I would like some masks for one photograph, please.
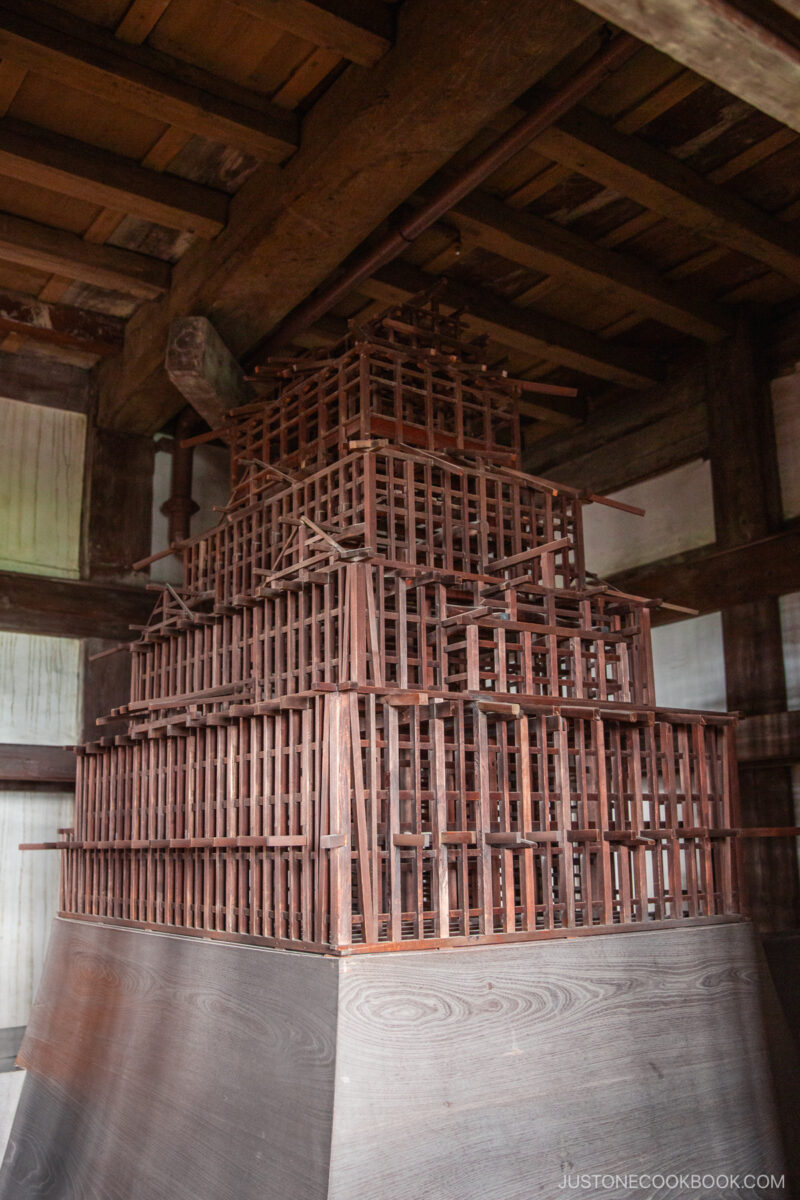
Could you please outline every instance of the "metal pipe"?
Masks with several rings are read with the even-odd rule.
[[[533,111],[525,116],[480,155],[456,178],[446,183],[418,210],[383,238],[376,247],[364,254],[331,284],[299,305],[265,338],[246,356],[251,365],[262,352],[284,345],[309,328],[355,287],[402,253],[417,237],[500,167],[588,94],[609,74],[616,70],[642,46],[632,35],[620,34],[615,37],[591,58],[572,78],[562,85]]]

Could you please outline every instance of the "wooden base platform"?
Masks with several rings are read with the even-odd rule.
[[[750,925],[742,922],[551,942],[332,958],[56,920],[41,988],[19,1060],[29,1071],[0,1179],[0,1200],[420,1200],[523,1200],[599,1194],[596,1186],[564,1186],[565,1176],[636,1173],[782,1173],[783,1167],[761,1020],[759,962]],[[778,1195],[764,1188],[729,1195]],[[708,1195],[691,1189],[662,1194]],[[617,1189],[614,1196],[651,1194]]]

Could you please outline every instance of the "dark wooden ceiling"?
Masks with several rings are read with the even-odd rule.
[[[0,317],[4,350],[53,354],[88,367],[99,362],[102,422],[146,432],[159,428],[183,403],[160,372],[165,331],[173,317],[199,311],[210,316],[237,354],[243,354],[344,263],[573,74],[608,34],[601,18],[569,0],[544,6],[500,0],[492,21],[461,0],[435,13],[419,1],[337,0],[6,0],[0,7]],[[350,317],[362,317],[445,276],[443,303],[468,308],[471,327],[489,335],[492,357],[522,376],[578,386],[588,399],[614,387],[647,388],[698,345],[727,336],[741,307],[790,312],[800,294],[800,133],[647,44],[626,64],[343,302],[300,341],[317,345],[338,335]],[[800,24],[783,12],[784,34]]]

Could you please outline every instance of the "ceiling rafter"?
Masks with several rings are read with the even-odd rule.
[[[225,226],[228,210],[228,198],[224,193],[179,177],[148,169],[127,158],[68,137],[51,134],[24,123],[6,118],[0,121],[0,175],[19,180],[94,204],[111,207],[142,219],[174,229],[184,230],[206,238],[215,237]]]
[[[125,324],[121,318],[64,304],[46,302],[28,297],[9,294],[0,294],[0,331],[17,334],[26,339],[59,347],[78,350],[92,355],[105,356],[117,354],[122,346]]]
[[[37,0],[8,0],[0,6],[0,57],[99,98],[268,160],[281,161],[294,152],[299,140],[297,116],[271,104],[263,95],[227,82],[148,47],[126,44],[105,30]]]
[[[390,49],[393,36],[393,22],[391,10],[382,0],[229,0],[234,6],[322,48],[334,51],[343,57],[364,66],[373,66]]]
[[[125,249],[88,242],[78,235],[0,212],[0,260],[79,281],[107,290],[120,292],[144,299],[155,299],[168,290],[171,273],[169,264],[149,256]]]
[[[624,195],[666,218],[693,230],[705,237],[764,263],[792,280],[800,281],[800,238],[788,226],[761,212],[736,195],[709,182],[681,161],[633,136],[622,134],[587,110],[574,109],[534,141],[533,148],[543,155]]]
[[[473,193],[458,204],[448,216],[464,234],[471,234],[479,245],[523,266],[618,295],[637,311],[680,331],[705,340],[717,340],[734,329],[732,316],[722,306],[705,302],[666,280],[635,259],[597,245],[565,228],[530,213],[513,209],[486,193]]]
[[[670,0],[580,0],[585,6],[736,96],[794,129],[800,131],[800,112],[796,100],[800,85],[800,56],[795,45],[744,12],[729,0]],[[797,5],[784,0],[785,7],[797,14]]]
[[[499,110],[508,105],[598,29],[599,20],[568,0],[553,0],[544,7],[536,0],[507,0],[488,6],[457,0],[445,5],[431,5],[425,0],[405,0],[393,51],[368,72],[347,70],[318,101],[304,119],[303,146],[278,176],[263,169],[246,182],[232,203],[230,224],[214,242],[190,249],[173,270],[173,287],[165,301],[138,311],[129,321],[123,355],[99,375],[101,418],[106,424],[147,432],[159,428],[181,402],[162,372],[164,350],[171,318],[191,313],[209,316],[237,355],[250,348],[349,255],[387,216],[476,133]],[[425,112],[425,139],[420,146],[419,114]]]

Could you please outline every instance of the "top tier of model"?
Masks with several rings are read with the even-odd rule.
[[[405,303],[364,324],[353,323],[347,337],[336,346],[292,359],[268,360],[252,381],[264,398],[231,414],[232,474],[234,487],[252,472],[272,467],[288,470],[326,466],[352,450],[354,442],[386,439],[394,445],[430,452],[463,453],[495,465],[520,466],[520,405],[526,392],[573,397],[574,390],[514,379],[487,364],[485,339],[470,339],[457,313],[443,314],[434,299]]]

